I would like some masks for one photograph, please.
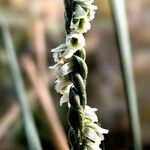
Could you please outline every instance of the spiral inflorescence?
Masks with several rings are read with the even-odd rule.
[[[87,76],[88,72],[87,66],[85,62],[86,57],[86,53],[84,48],[85,44],[85,39],[83,34],[90,30],[91,26],[90,21],[94,19],[95,13],[97,6],[93,5],[94,0],[64,0],[65,4],[66,12],[65,10],[66,32],[66,42],[62,44],[56,48],[51,50],[53,53],[54,61],[57,63],[51,67],[53,69],[57,79],[56,81],[56,91],[62,94],[60,101],[60,105],[66,102],[68,103],[68,121],[70,126],[69,135],[69,139],[71,146],[71,150],[100,150],[99,146],[101,142],[104,138],[103,134],[108,133],[108,130],[103,129],[97,124],[98,120],[96,113],[97,109],[87,106],[86,83]]]

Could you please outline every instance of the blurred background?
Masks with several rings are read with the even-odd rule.
[[[0,0],[0,26],[4,24],[9,26],[10,32],[21,71],[27,97],[28,103],[31,109],[32,113],[38,132],[44,150],[56,149],[57,142],[54,137],[54,131],[58,127],[62,132],[60,124],[62,125],[65,134],[66,136],[68,131],[67,116],[67,107],[64,103],[64,107],[59,107],[59,101],[60,95],[55,92],[54,85],[54,78],[53,74],[47,67],[54,64],[51,51],[50,50],[65,41],[64,17],[64,11],[63,0]],[[98,5],[98,9],[95,20],[92,23],[92,28],[86,37],[87,64],[89,68],[89,72],[87,84],[88,104],[99,109],[97,113],[102,127],[110,130],[109,135],[106,136],[105,145],[105,150],[126,150],[131,149],[130,142],[129,128],[126,99],[124,92],[120,67],[113,21],[109,0],[95,0],[96,5]],[[150,150],[150,99],[149,101],[150,93],[150,35],[150,0],[126,0],[126,7],[128,18],[128,22],[132,47],[134,72],[138,101],[141,129],[141,135],[144,150]],[[2,36],[2,29],[0,28],[0,150],[28,150],[27,141],[22,120],[20,114],[19,104],[17,103],[18,99],[16,95],[14,82],[12,77],[3,39]],[[56,120],[56,128],[51,122],[54,116],[60,119],[60,122]],[[57,111],[58,116],[55,116],[55,111]]]

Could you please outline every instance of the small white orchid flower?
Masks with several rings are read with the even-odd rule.
[[[62,104],[68,102],[69,100],[69,92],[67,92],[63,94],[60,100],[60,106],[62,106]]]
[[[92,128],[88,128],[85,135],[86,137],[87,138],[94,142],[97,142],[95,141],[99,140],[99,136],[97,134]]]
[[[70,28],[73,29],[74,32],[83,33],[88,32],[86,31],[90,30],[91,26],[89,20],[88,22],[87,14],[83,8],[79,5],[77,5],[72,19],[71,21],[71,25]]]
[[[89,5],[87,12],[87,16],[90,22],[92,20],[95,18],[95,14],[96,12],[95,11],[97,10],[97,6],[93,5]]]
[[[53,66],[48,67],[53,70],[55,75],[56,75],[57,78],[64,76],[68,74],[73,71],[73,64],[70,62],[68,62],[62,65],[60,64],[56,64]]]
[[[100,127],[98,124],[94,123],[88,123],[90,124],[86,124],[87,126],[91,128],[100,136],[103,134],[108,134],[109,131]]]
[[[61,52],[57,53],[53,53],[54,62],[58,63],[59,64],[64,64],[63,53]]]
[[[63,64],[64,62],[64,60],[62,56],[63,53],[67,48],[66,44],[61,44],[61,45],[51,50],[51,52],[53,52],[54,63],[55,62],[57,62],[59,64]]]
[[[97,134],[97,132],[92,128],[88,128],[85,136],[92,141],[88,143],[87,144],[87,150],[90,150],[88,149],[93,150],[101,150],[101,148],[99,147],[101,143],[104,139],[104,135],[102,134],[107,134],[108,132],[109,131],[101,128],[102,129],[101,132],[102,130],[101,134]],[[94,122],[93,124],[95,124]]]
[[[87,18],[88,17],[83,17],[85,18],[81,18],[77,20],[78,21],[74,23],[73,20],[75,19],[72,19],[70,28],[74,29],[75,32],[81,33],[85,33],[89,30],[91,29],[91,25]]]
[[[84,113],[86,118],[91,120],[93,122],[98,122],[98,118],[95,112],[98,110],[95,108],[91,108],[90,106],[86,106],[85,109]]]
[[[69,102],[69,94],[70,88],[72,85],[71,84],[68,86],[67,87],[60,100],[60,105],[61,107],[63,103]]]
[[[73,14],[73,18],[78,19],[85,17],[86,17],[86,13],[84,9],[80,6],[82,5],[77,4],[75,8],[75,10]]]
[[[86,150],[102,150],[99,146],[99,145],[91,142],[86,145]]]
[[[95,18],[95,14],[96,12],[95,11],[97,10],[97,6],[96,6],[92,4],[88,5],[90,4],[84,3],[80,5],[84,8],[85,12],[86,10],[88,20],[90,21],[94,19]]]
[[[73,65],[72,62],[68,62],[66,63],[61,67],[59,71],[61,76],[64,76],[68,74],[73,71],[73,67],[72,69]]]
[[[57,47],[52,49],[51,52],[60,52],[65,51],[67,47],[66,44],[62,44]]]
[[[70,81],[68,76],[63,76],[65,77],[62,77],[56,80],[55,83],[56,83],[55,88],[57,92],[62,94],[65,93],[66,89],[67,91],[67,87],[72,85],[72,82]]]
[[[63,53],[63,57],[66,59],[71,58],[74,53],[78,50],[82,49],[85,45],[85,40],[83,34],[71,33],[71,34],[67,36],[66,40],[67,50]]]
[[[73,32],[72,34],[71,32],[71,34],[67,36],[66,41],[67,49],[76,50],[78,50],[85,46],[85,39],[83,35],[84,34],[78,34]]]

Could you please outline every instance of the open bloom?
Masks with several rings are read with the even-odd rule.
[[[85,39],[83,35],[84,34],[79,34],[72,32],[71,34],[67,36],[66,42],[67,48],[72,50],[76,50],[80,49],[85,46]]]
[[[93,123],[94,122],[98,122],[98,118],[95,112],[98,110],[95,108],[91,108],[90,106],[86,106],[85,109],[84,113],[86,118],[91,119]]]
[[[75,10],[73,14],[73,18],[78,19],[85,17],[86,17],[86,13],[84,9],[83,9],[81,5],[77,4],[75,8]]]
[[[93,5],[87,5],[86,9],[87,7],[87,16],[89,20],[90,21],[94,19],[95,18],[95,14],[96,12],[95,11],[97,10],[97,6]]]
[[[78,50],[82,49],[85,45],[85,40],[83,34],[79,34],[72,32],[71,34],[67,36],[66,41],[67,48],[63,55],[64,58],[66,59],[71,58],[74,53]]]
[[[70,88],[72,85],[73,84],[69,84],[64,91],[62,96],[60,100],[60,105],[61,107],[63,103],[69,102],[69,94]]]
[[[86,128],[85,137],[91,141],[89,142],[88,142],[86,146],[87,146],[87,150],[91,149],[92,150],[101,150],[99,146],[100,146],[102,140],[103,141],[104,139],[104,135],[102,134],[107,134],[108,132],[108,130],[102,128],[97,124],[98,120],[98,118],[95,112],[96,111],[98,110],[95,108],[91,108],[90,106],[86,106],[84,114],[85,114],[85,120]]]
[[[70,28],[74,30],[75,32],[80,33],[86,33],[89,29],[90,31],[91,25],[87,17],[88,16],[84,16],[81,18],[74,18],[72,19]]]
[[[61,77],[56,80],[55,83],[56,83],[55,88],[58,93],[64,94],[68,87],[68,86],[72,85],[72,82],[70,80],[68,75]]]
[[[67,47],[66,46],[65,44],[62,44],[57,47],[52,49],[51,52],[56,52],[54,53],[58,52],[62,52],[65,51]]]
[[[72,72],[73,70],[73,66],[72,62],[68,62],[64,64],[56,64],[53,66],[48,67],[53,70],[55,75],[56,75],[57,78],[62,77]]]
[[[81,3],[82,8],[84,9],[87,15],[88,20],[90,21],[94,19],[95,18],[95,14],[96,12],[95,11],[97,10],[97,6],[96,6],[92,4],[85,3]]]
[[[53,51],[53,55],[54,61],[55,62],[59,64],[61,64],[65,63],[65,61],[63,57],[63,54],[64,52],[67,48],[66,44],[62,44],[57,47],[51,50],[52,53]]]

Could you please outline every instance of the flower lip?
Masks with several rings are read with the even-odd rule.
[[[85,19],[83,18],[81,18],[79,22],[79,28],[81,29],[85,28],[86,23],[85,25]]]
[[[72,32],[69,36],[68,34],[66,41],[67,49],[77,50],[83,48],[81,47],[85,46],[85,40],[83,34],[77,33]]]
[[[74,45],[76,47],[78,44],[78,39],[74,37],[71,39],[71,43],[73,47]]]

